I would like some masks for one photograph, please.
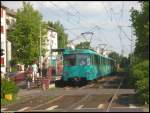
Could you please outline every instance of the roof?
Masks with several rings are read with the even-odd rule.
[[[6,12],[8,16],[9,15],[15,17],[16,16],[16,12],[13,10],[8,9],[10,8],[6,8]]]
[[[96,52],[89,49],[74,49],[76,50],[69,49],[65,49],[64,53],[62,54],[73,54],[84,53],[97,54]]]
[[[112,60],[114,60],[112,58],[108,57],[102,55],[97,53],[96,51],[89,49],[74,49],[76,50],[68,49],[64,49],[63,55],[64,54],[65,55],[70,54],[74,54],[85,53],[98,55],[104,58],[106,58]]]
[[[8,16],[9,15],[15,17],[16,16],[16,12],[15,11],[8,8],[2,4],[1,3],[1,8],[5,9]]]
[[[6,9],[7,7],[2,4],[1,3],[1,8]]]
[[[53,27],[48,27],[48,29],[53,31],[56,32],[56,29],[52,28]]]
[[[76,50],[68,49],[64,49],[63,55],[64,54],[65,55],[69,54],[73,54],[86,53],[98,55],[104,58],[108,59],[113,60],[112,58],[104,56],[100,54],[99,54],[95,51],[88,49],[74,49]]]

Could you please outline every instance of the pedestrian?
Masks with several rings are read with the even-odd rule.
[[[32,76],[32,81],[34,84],[35,80],[36,76],[37,78],[38,67],[35,61],[33,61],[32,68],[33,69]]]
[[[33,72],[32,66],[28,65],[28,66],[27,70],[25,74],[26,74],[26,78],[27,88],[30,89],[31,88],[32,76],[32,70]]]
[[[44,90],[48,89],[49,83],[49,81],[47,77],[47,71],[46,64],[44,62],[42,65],[42,89]]]
[[[47,77],[47,69],[45,63],[43,63],[42,66],[42,77]]]

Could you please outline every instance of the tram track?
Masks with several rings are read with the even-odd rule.
[[[117,89],[110,102],[108,105],[107,110],[106,108],[106,112],[110,112],[111,107],[114,100],[115,99],[120,88],[123,83],[124,80],[126,76],[124,76],[121,81]]]
[[[114,107],[114,100],[116,100],[116,97],[122,96],[121,92],[120,94],[119,92],[124,80],[126,76],[125,76],[119,78],[115,77],[98,79],[98,83],[99,82],[102,84],[96,84],[99,85],[106,85],[115,80],[119,80],[120,81],[118,87],[115,89],[106,89],[108,90],[112,90],[113,92],[109,91],[112,93],[100,93],[101,90],[102,92],[102,88],[98,87],[94,89],[92,89],[91,87],[95,88],[94,87],[94,86],[97,82],[95,83],[91,83],[91,84],[84,87],[76,88],[72,88],[72,92],[70,89],[66,89],[68,90],[68,93],[63,93],[51,100],[48,100],[42,103],[39,103],[39,105],[36,104],[35,106],[25,105],[15,110],[18,111],[26,111],[30,112],[35,111],[51,111],[55,112],[59,111],[64,112],[77,111],[75,112],[82,111],[97,111],[106,112],[110,112],[112,108],[116,108],[115,109],[119,106],[118,105],[117,103]],[[128,106],[123,106],[124,108],[128,108]],[[94,85],[90,85],[93,84],[95,84]],[[80,92],[81,91],[83,92]]]
[[[104,111],[106,110],[107,112],[110,107],[116,94],[116,92],[118,92],[119,89],[125,77],[120,81],[120,83],[114,95],[95,95],[91,94],[83,95],[73,95],[75,96],[68,98],[70,99],[66,99],[71,95],[66,95],[59,99],[55,101],[49,103],[52,103],[46,106],[46,104],[42,105],[39,106],[41,107],[35,107],[38,109],[35,109],[36,111],[41,109],[56,111],[60,111],[58,110],[65,112],[73,110],[78,110],[90,108],[91,109],[100,109]],[[65,104],[67,105],[62,107],[62,102],[63,103],[68,101],[67,100],[71,101],[71,103],[67,104]],[[84,87],[80,87],[82,88],[78,88],[78,90],[86,88]],[[101,102],[106,102],[104,103],[99,103]],[[104,99],[103,101],[100,99]],[[49,109],[48,108],[48,106],[50,106]],[[112,81],[112,77],[111,80],[109,81]],[[107,102],[111,101],[110,102],[110,103]],[[60,102],[61,104],[59,104]],[[56,110],[55,108],[56,106]],[[106,85],[106,82],[105,83]]]

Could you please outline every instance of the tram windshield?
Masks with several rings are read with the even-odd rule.
[[[90,55],[86,54],[77,54],[77,65],[83,66],[90,65]]]
[[[67,66],[73,66],[78,65],[83,66],[90,65],[90,55],[86,54],[71,54],[69,55],[65,55],[64,58],[64,65]]]
[[[76,55],[74,54],[70,55],[72,54],[68,55],[65,55],[64,58],[64,65],[67,66],[75,66],[76,64]]]

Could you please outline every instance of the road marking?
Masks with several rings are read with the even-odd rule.
[[[75,109],[79,110],[85,105],[81,105],[76,108]]]
[[[55,106],[52,106],[46,109],[47,110],[52,110],[58,107],[58,105],[53,105]]]
[[[55,84],[51,84],[50,83],[49,88],[55,88]]]
[[[63,95],[56,97],[53,99],[45,103],[39,105],[32,108],[33,110],[45,105],[51,103],[60,99],[65,96]]]
[[[129,104],[129,108],[137,108],[135,105],[131,104]]]
[[[18,110],[19,111],[24,111],[28,109],[29,108],[31,107],[25,107]]]
[[[101,109],[104,108],[104,104],[100,104],[96,107]]]
[[[7,109],[8,108],[1,108],[1,111],[3,111]]]
[[[117,109],[121,108],[120,109],[124,108],[128,108],[129,109],[131,107],[111,107],[114,108],[119,108]],[[142,107],[135,107],[138,108],[144,108]]]

